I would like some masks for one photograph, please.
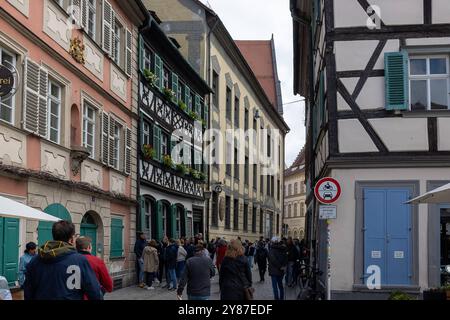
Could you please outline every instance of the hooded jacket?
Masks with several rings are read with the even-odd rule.
[[[158,253],[156,248],[150,246],[146,246],[143,251],[144,267],[144,271],[150,273],[154,273],[158,271],[159,269],[159,260]]]
[[[38,256],[30,261],[26,269],[26,273],[24,287],[24,300],[82,300],[85,294],[89,300],[100,300],[103,298],[101,290],[95,274],[86,258],[77,252],[74,246],[62,241],[47,241],[39,250]]]
[[[219,283],[221,294],[221,300],[245,300],[244,288],[251,287],[252,283],[252,277],[246,256],[238,256],[237,258],[225,257],[222,262],[220,269],[219,276]]]
[[[288,262],[288,257],[286,245],[278,243],[274,243],[270,248],[268,257],[269,265],[268,271],[270,276],[283,276]]]
[[[178,254],[178,246],[175,244],[170,244],[166,249],[165,262],[168,269],[175,269],[176,267],[177,258]]]

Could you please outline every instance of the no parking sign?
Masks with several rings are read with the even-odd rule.
[[[341,187],[338,181],[330,177],[326,177],[319,180],[316,184],[314,191],[316,199],[320,202],[324,204],[331,204],[336,202],[339,198],[341,194]]]

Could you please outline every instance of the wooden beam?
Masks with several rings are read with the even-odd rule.
[[[438,150],[438,137],[437,118],[435,117],[431,117],[427,119],[428,133],[429,151],[432,152],[437,152]]]
[[[387,111],[384,109],[380,110],[373,110],[361,111],[363,115],[366,119],[385,118],[389,118],[402,117],[402,114],[398,114],[391,112]],[[338,111],[337,117],[339,120],[348,119],[358,119],[358,116],[352,111]]]
[[[345,71],[340,71],[335,74],[339,78],[358,78],[362,77],[362,76],[365,71],[366,70],[349,70]],[[374,70],[370,70],[367,75],[369,77],[384,77],[385,73],[384,69],[376,69]]]

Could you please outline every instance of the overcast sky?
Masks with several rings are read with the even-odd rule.
[[[305,143],[304,110],[304,102],[289,103],[291,102],[301,100],[303,97],[293,95],[293,54],[292,21],[289,8],[289,0],[200,0],[204,3],[209,6],[218,14],[231,35],[236,40],[269,40],[274,35],[278,72],[281,83],[284,107],[284,118],[291,130],[286,139],[286,163],[289,167]]]

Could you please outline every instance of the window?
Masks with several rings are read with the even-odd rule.
[[[264,218],[264,213],[263,209],[260,209],[260,213],[259,222],[260,223],[259,227],[259,231],[262,235],[264,228],[263,230],[264,224],[263,226]]]
[[[219,75],[214,71],[213,70],[212,86],[213,92],[214,90],[213,97],[213,102],[214,104],[218,109],[219,105]]]
[[[239,230],[239,201],[238,199],[234,199],[233,214],[233,229],[235,230]]]
[[[59,143],[60,120],[61,102],[61,87],[55,83],[49,80],[49,86],[48,93],[49,91],[48,102],[48,117],[47,122],[48,134],[47,138],[52,142]]]
[[[239,110],[239,103],[240,105],[239,98],[237,97],[235,97],[234,104],[234,122],[235,128],[239,128],[239,115],[240,117]]]
[[[227,141],[227,148],[226,165],[226,174],[229,176],[233,175],[232,174],[232,161],[233,163],[232,154],[232,149],[231,142],[229,141]]]
[[[177,207],[175,208],[176,212],[176,233],[175,238],[180,238],[181,236],[181,213],[179,208]]]
[[[230,205],[231,207],[231,198],[228,196],[226,196],[225,200],[225,229],[228,229],[228,231],[231,227],[231,210]]]
[[[142,140],[143,145],[146,145],[151,144],[150,141],[151,136],[150,135],[150,126],[147,122],[143,122],[143,142]]]
[[[271,137],[269,133],[267,135],[267,157],[271,157]]]
[[[247,155],[245,158],[244,176],[244,182],[247,186],[249,183],[249,158]]]
[[[234,157],[234,177],[235,179],[239,179],[240,178],[239,165],[239,155],[237,145],[236,147],[237,143],[235,140]]]
[[[119,66],[121,62],[120,57],[121,52],[122,30],[123,29],[119,21],[116,18],[114,26],[113,49],[113,59]]]
[[[280,187],[281,189],[280,185],[280,181],[278,178],[277,183],[277,200],[281,200],[280,199],[281,192]]]
[[[266,191],[267,191],[266,195],[269,196],[271,195],[271,176],[269,175],[265,176],[267,177],[267,184]]]
[[[300,204],[300,217],[304,217],[305,215],[304,204],[302,201]]]
[[[165,67],[163,67],[163,87],[166,88],[170,88],[169,85],[169,78],[170,74],[169,70]]]
[[[445,110],[449,109],[449,94],[450,90],[449,83],[449,59],[445,56],[433,56],[431,57],[411,57],[409,61],[410,69],[409,67],[410,93],[410,106],[411,110]]]
[[[255,233],[256,233],[256,216],[257,208],[254,206],[253,205],[252,212],[252,232]]]
[[[294,216],[297,217],[298,215],[298,205],[296,202],[294,205]]]
[[[84,101],[83,120],[83,146],[87,148],[90,153],[90,157],[94,159],[95,143],[95,118],[96,112],[94,108],[88,103]]]
[[[217,227],[218,225],[218,221],[219,201],[219,197],[217,192],[213,191],[212,196],[212,225],[213,227]]]
[[[87,31],[88,35],[95,39],[96,27],[96,0],[88,0],[87,3],[87,11],[88,9],[87,16],[88,20],[86,33]]]
[[[288,217],[291,218],[292,214],[292,207],[290,203],[288,206]]]
[[[168,227],[167,219],[168,215],[167,213],[168,209],[168,206],[166,205],[162,205],[162,229],[164,233],[163,237],[164,236],[169,234],[167,229]]]
[[[120,161],[120,140],[121,132],[119,124],[115,121],[114,122],[114,135],[113,154],[113,166],[115,169],[119,169]]]
[[[168,145],[168,138],[167,134],[163,133],[161,133],[161,154],[162,156],[167,155],[169,154]]]
[[[245,203],[244,205],[243,222],[243,229],[244,231],[248,231],[248,204]]]
[[[298,192],[298,184],[296,181],[294,184],[294,194],[297,194]]]
[[[146,47],[143,53],[143,61],[144,69],[146,69],[150,71],[154,71],[154,69],[152,66],[152,51],[147,48]]]
[[[231,112],[232,114],[231,105],[231,90],[228,86],[226,89],[226,119],[231,121]]]
[[[14,112],[15,102],[13,98],[15,96],[11,96],[7,98],[0,98],[0,119],[7,122],[12,124],[14,121]],[[16,66],[16,56],[11,53],[0,47],[0,61],[2,65],[7,66],[12,65]]]
[[[257,187],[257,164],[253,164],[253,187],[256,191]]]
[[[244,112],[244,128],[246,132],[249,128],[249,110],[246,108]]]
[[[289,196],[292,195],[292,186],[290,183],[288,186],[288,194]]]
[[[111,247],[110,256],[111,258],[118,257],[122,257],[123,255],[123,230],[124,228],[123,223],[123,219],[121,218],[111,218]]]

